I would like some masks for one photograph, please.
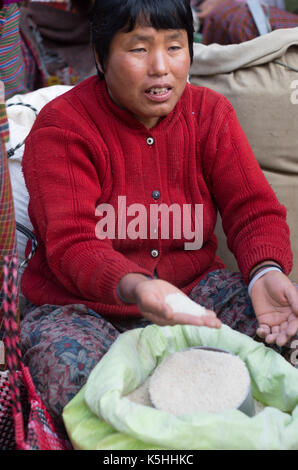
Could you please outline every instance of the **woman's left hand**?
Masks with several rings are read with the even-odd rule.
[[[269,344],[276,343],[279,347],[284,345],[298,332],[298,291],[286,275],[277,271],[270,271],[257,280],[252,287],[250,296],[259,324],[257,331],[257,335],[265,340]]]

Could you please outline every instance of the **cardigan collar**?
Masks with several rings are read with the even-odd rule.
[[[142,131],[147,134],[166,132],[176,121],[178,119],[187,99],[189,92],[187,85],[181,97],[173,110],[166,116],[160,119],[154,127],[148,130],[144,124],[137,120],[131,112],[125,109],[118,107],[112,100],[109,95],[105,80],[100,81],[97,79],[95,83],[95,93],[100,106],[104,106],[106,113],[111,113],[126,126],[135,131]]]

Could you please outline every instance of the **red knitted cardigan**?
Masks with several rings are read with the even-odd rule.
[[[125,318],[139,316],[137,306],[123,303],[117,295],[117,284],[125,274],[135,272],[157,276],[174,284],[188,294],[198,281],[210,271],[225,267],[216,255],[217,241],[214,232],[218,208],[221,214],[229,248],[234,253],[245,281],[253,266],[262,260],[271,259],[277,261],[288,274],[292,266],[292,257],[285,208],[281,206],[263,175],[231,105],[224,97],[209,89],[188,85],[174,110],[151,129],[147,129],[127,111],[119,108],[110,100],[104,81],[100,82],[97,77],[91,77],[45,106],[36,121],[26,141],[23,163],[24,176],[30,196],[29,213],[39,244],[38,249],[22,277],[22,292],[35,305],[82,303],[108,318]],[[147,209],[148,218],[152,204],[165,204],[167,208],[176,203],[182,208],[185,204],[203,205],[202,245],[200,249],[185,250],[186,237],[182,231],[181,238],[167,237],[155,236],[133,239],[127,236],[99,239],[96,235],[96,228],[101,219],[95,209],[104,202],[114,208],[117,217],[119,196],[125,197],[126,208],[138,203]],[[125,213],[123,229],[135,218]],[[192,212],[192,229],[195,220]]]

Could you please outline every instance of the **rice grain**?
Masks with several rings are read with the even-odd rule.
[[[186,351],[177,352],[167,357],[155,370],[149,382],[149,394],[151,401],[156,408],[166,411],[175,415],[191,414],[198,411],[203,411],[211,413],[217,413],[225,410],[238,408],[245,399],[249,391],[250,383],[250,377],[244,362],[237,356],[227,353],[196,349],[191,349]]]
[[[206,315],[206,309],[202,306],[191,300],[190,298],[183,294],[177,293],[173,293],[175,294],[170,294],[166,296],[165,301],[172,309],[174,313],[182,313],[189,314],[195,316],[201,316]]]
[[[152,405],[149,394],[149,385],[150,377],[146,379],[146,381],[133,391],[127,395],[126,396],[129,400],[137,404],[140,404],[146,406],[152,407]]]

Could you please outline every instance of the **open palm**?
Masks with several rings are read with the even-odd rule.
[[[213,328],[220,328],[221,324],[220,320],[216,316],[215,312],[206,309],[206,315],[198,317],[185,313],[174,313],[171,307],[165,303],[165,298],[168,294],[179,293],[184,295],[182,291],[166,281],[160,279],[139,283],[136,289],[137,304],[139,309],[143,316],[152,322],[161,326],[169,325],[184,324],[199,326],[205,326]]]
[[[272,271],[261,277],[253,286],[251,292],[251,299],[259,323],[259,327],[257,331],[258,336],[265,339],[268,344],[276,343],[277,345],[282,346],[286,344],[292,336],[296,334],[298,330],[298,294],[297,290],[287,276],[277,271]]]

